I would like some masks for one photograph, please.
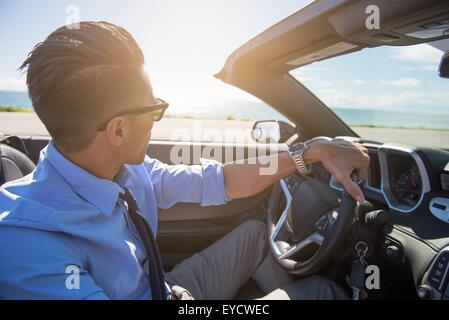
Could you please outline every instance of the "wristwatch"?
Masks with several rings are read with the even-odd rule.
[[[298,142],[291,145],[288,150],[291,157],[297,169],[300,174],[307,175],[310,173],[310,169],[305,163],[303,156],[306,151],[308,147],[306,143],[302,142]]]

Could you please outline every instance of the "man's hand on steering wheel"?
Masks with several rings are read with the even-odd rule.
[[[334,139],[329,141],[322,139],[324,140],[318,140],[310,144],[309,148],[311,157],[309,158],[307,152],[304,156],[304,160],[316,161],[320,161],[327,170],[335,177],[337,181],[341,183],[347,192],[355,199],[360,202],[364,201],[365,199],[362,191],[356,182],[351,179],[351,174],[355,172],[359,181],[363,181],[366,178],[370,160],[367,149],[358,142],[341,139]]]

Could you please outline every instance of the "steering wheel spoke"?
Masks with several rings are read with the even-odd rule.
[[[287,217],[291,210],[292,195],[285,181],[282,178],[279,183],[283,194],[285,198],[286,202],[285,208],[283,210],[277,222],[273,231],[269,237],[269,243],[274,253],[278,256],[282,254],[276,242],[279,235],[281,231],[286,223]]]
[[[338,208],[336,208],[332,210],[328,212],[327,212],[317,219],[315,223],[315,228],[317,232],[324,236],[326,235],[328,231],[332,226],[335,222],[338,217]]]
[[[315,232],[310,235],[304,239],[295,244],[281,253],[279,257],[281,259],[288,259],[295,255],[297,253],[301,251],[305,248],[313,244],[315,244],[319,246],[321,246],[324,240],[324,236],[318,232]]]

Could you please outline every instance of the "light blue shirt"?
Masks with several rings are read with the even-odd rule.
[[[134,165],[124,164],[114,181],[98,178],[76,165],[61,154],[51,141],[42,151],[36,169],[26,177],[4,184],[0,189],[0,298],[7,299],[151,299],[147,259],[137,233],[128,217],[126,207],[118,197],[123,187],[129,188],[136,200],[139,210],[149,222],[154,234],[157,230],[157,208],[167,208],[178,202],[198,203],[203,206],[224,204],[228,201],[224,186],[223,165],[217,161],[201,159],[201,165],[168,165],[147,156],[142,164]]]

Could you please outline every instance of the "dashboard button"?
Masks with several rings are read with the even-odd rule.
[[[396,259],[400,257],[400,249],[395,245],[390,245],[386,248],[386,252],[387,256],[393,259]]]
[[[447,223],[449,223],[449,198],[438,197],[434,197],[430,202],[429,205],[429,209],[433,215],[434,216],[438,219]]]
[[[397,241],[388,237],[385,237],[383,241],[382,248],[382,254],[388,259],[392,262],[395,263],[399,264],[403,262],[403,249],[401,244]]]
[[[449,174],[441,174],[440,176],[441,182],[441,186],[443,190],[449,191]]]
[[[432,293],[433,293],[431,288],[427,285],[420,285],[417,290],[417,294],[420,299],[429,299],[432,297]]]
[[[428,281],[431,286],[437,290],[440,291],[441,282],[444,280],[443,278],[446,270],[448,266],[449,256],[449,251],[443,251],[437,258],[434,264],[433,265],[428,277]]]

